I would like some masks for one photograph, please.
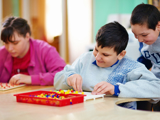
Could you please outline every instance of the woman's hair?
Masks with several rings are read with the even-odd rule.
[[[2,24],[3,26],[3,28],[1,32],[1,40],[6,43],[10,42],[14,42],[14,40],[12,40],[12,36],[14,35],[14,32],[17,32],[18,34],[23,36],[24,38],[28,32],[31,36],[31,32],[30,27],[25,19],[22,18],[10,17],[9,18],[5,20],[6,21]]]

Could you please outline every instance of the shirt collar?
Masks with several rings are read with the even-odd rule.
[[[118,60],[117,59],[116,63],[115,63],[110,67],[112,67],[118,63],[120,61]],[[98,66],[96,62],[96,60],[91,63],[95,65]]]
[[[115,64],[114,62],[114,64],[110,67],[113,67],[115,65],[120,61],[118,59]]]
[[[91,63],[95,65],[98,66],[96,62],[96,60]]]

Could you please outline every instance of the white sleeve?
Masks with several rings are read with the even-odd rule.
[[[145,68],[145,66],[143,66],[139,68],[133,70],[127,74],[127,81],[129,81],[124,84],[120,84],[119,87],[120,92],[119,97],[127,97],[144,98],[155,98],[160,97],[160,79],[156,78],[156,77],[152,72]]]
[[[57,73],[56,74],[54,78],[54,86],[58,91],[58,89],[62,89],[66,90],[68,89],[72,89],[72,87],[67,84],[67,79],[70,75],[75,74],[80,74],[81,69],[83,65],[82,61],[81,63],[81,59],[83,56],[83,55],[81,56],[77,59],[76,60],[72,65],[67,65],[63,68],[65,69]]]

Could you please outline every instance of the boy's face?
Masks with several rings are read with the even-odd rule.
[[[151,29],[148,28],[146,24],[142,25],[136,24],[135,25],[131,25],[132,32],[134,33],[135,37],[136,38],[137,38],[139,42],[142,42],[148,45],[150,45],[154,43],[157,39],[159,35],[160,28],[159,25],[157,25],[155,30]]]
[[[102,49],[100,45],[98,48],[97,43],[93,51],[93,55],[95,56],[96,62],[99,67],[109,67],[113,65],[113,64],[117,62],[117,60],[120,60],[121,59],[119,54],[118,56],[117,54],[114,50],[114,48],[104,47]]]
[[[29,39],[28,35],[29,35],[27,32],[26,37],[24,37],[20,35],[16,32],[14,32],[14,33],[11,40],[15,42],[11,42],[5,43],[5,47],[9,53],[10,53],[12,57],[16,57],[20,58],[24,57],[27,52],[28,52],[29,44]]]

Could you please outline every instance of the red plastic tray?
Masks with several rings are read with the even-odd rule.
[[[17,102],[29,103],[34,104],[49,105],[52,106],[56,106],[60,107],[62,106],[71,105],[79,103],[82,103],[84,100],[84,96],[86,95],[78,94],[65,94],[53,92],[47,91],[32,91],[34,92],[29,92],[17,94],[15,94],[13,95],[17,97],[16,98]],[[52,93],[60,96],[64,96],[66,98],[62,99],[55,99],[45,98],[35,97],[36,95],[45,94],[52,94]]]

